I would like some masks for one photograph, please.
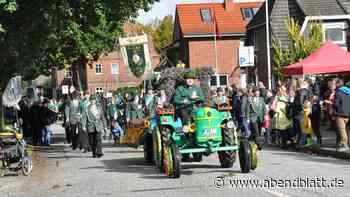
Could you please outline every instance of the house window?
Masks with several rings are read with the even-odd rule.
[[[210,82],[210,86],[221,87],[227,87],[228,85],[228,75],[224,74],[218,74],[213,76],[212,75]]]
[[[249,21],[252,19],[258,10],[257,8],[242,8],[242,13],[244,20]]]
[[[95,92],[97,94],[103,94],[104,91],[103,88],[99,87],[96,87]]]
[[[96,64],[95,67],[95,73],[98,74],[102,74],[102,64]]]
[[[72,78],[73,75],[72,70],[71,68],[68,68],[64,70],[64,77],[67,78]]]
[[[345,24],[343,23],[326,23],[323,25],[324,31],[324,40],[327,41],[333,41],[334,43],[343,44],[346,42],[346,34],[344,30],[345,28]]]
[[[220,75],[219,78],[219,82],[220,86],[227,86],[228,84],[228,79],[227,75]]]
[[[119,74],[119,64],[115,63],[112,63],[111,66],[111,74],[116,75],[114,74]]]
[[[210,86],[217,86],[217,77],[216,76],[212,76],[210,82]]]
[[[206,23],[211,22],[212,22],[212,18],[210,9],[206,9],[208,8],[204,9],[201,9],[201,15],[203,22],[208,22]]]

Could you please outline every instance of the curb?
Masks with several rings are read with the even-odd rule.
[[[349,159],[350,161],[350,153],[349,151],[343,152],[336,151],[335,149],[329,148],[320,148],[319,153],[320,155],[325,156],[329,156],[340,159]]]
[[[325,157],[331,157],[335,158],[340,159],[350,160],[350,151],[341,152],[337,151],[333,148],[328,148],[324,147],[318,148],[320,147],[308,148],[301,148],[295,149],[297,148],[289,149],[282,149],[277,145],[270,145],[264,148],[263,149],[263,150],[267,148],[267,149],[271,148],[276,150],[277,149],[284,151],[293,152],[297,152],[309,154],[308,153],[314,154]]]

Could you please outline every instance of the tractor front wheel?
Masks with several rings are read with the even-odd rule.
[[[170,178],[179,178],[180,176],[180,167],[181,169],[180,162],[180,154],[177,145],[174,143],[169,144],[171,145],[167,145],[163,147],[163,151],[164,157],[163,155],[164,160],[163,165],[164,163],[164,170],[166,175]]]
[[[158,127],[157,126],[153,132],[153,150],[154,162],[156,166],[158,169],[162,169],[163,164],[162,149],[162,145],[160,132]]]
[[[232,167],[235,160],[235,157],[236,155],[234,151],[219,151],[218,154],[220,162],[222,168],[230,168]],[[234,143],[233,138],[234,138],[232,130],[227,128],[223,128],[222,133],[222,142],[221,146],[224,147],[229,146],[233,146]]]
[[[256,143],[252,142],[250,143],[251,159],[251,170],[255,170],[257,168],[258,162],[258,147]]]
[[[239,155],[240,165],[242,173],[249,173],[249,172],[251,168],[251,151],[250,144],[247,139],[243,139],[240,144],[239,153]]]

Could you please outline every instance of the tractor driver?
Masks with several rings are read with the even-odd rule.
[[[177,117],[178,115],[181,119],[184,126],[183,129],[186,134],[189,131],[193,109],[194,105],[192,104],[196,102],[201,102],[203,103],[205,99],[204,96],[202,89],[198,86],[194,84],[196,78],[196,74],[192,71],[191,71],[184,74],[185,84],[178,87],[176,89],[174,97],[174,104],[175,102]]]

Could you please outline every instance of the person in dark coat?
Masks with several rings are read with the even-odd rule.
[[[24,97],[23,97],[19,103],[20,110],[18,114],[18,115],[22,122],[22,128],[24,136],[25,137],[32,137],[30,130],[30,102],[28,97],[26,96]]]
[[[46,146],[50,146],[52,137],[52,130],[51,125],[55,122],[56,116],[57,114],[53,111],[48,108],[49,100],[45,99],[40,110],[40,117],[41,129],[42,145]]]
[[[319,97],[316,95],[314,95],[312,101],[312,109],[310,117],[311,121],[311,123],[313,131],[317,138],[318,144],[321,145],[322,143],[322,138],[320,130],[321,116],[321,107]]]
[[[39,101],[36,101],[30,108],[30,125],[32,136],[32,144],[35,145],[40,145],[41,143],[41,125],[40,118],[38,118],[42,115],[40,114],[41,104]]]
[[[349,120],[350,112],[350,82],[346,83],[346,85],[341,87],[336,91],[335,98],[333,106],[334,110],[334,114],[336,118],[336,123],[338,128],[340,139],[340,141],[337,147],[338,152],[339,151],[345,151],[349,150],[348,142],[347,129],[347,125]]]
[[[240,106],[240,116],[239,116],[241,124],[241,128],[244,134],[244,136],[247,140],[249,138],[251,134],[249,116],[250,112],[249,101],[248,102],[249,95],[249,91],[251,94],[251,88],[247,89],[241,89],[240,103],[239,108]]]

